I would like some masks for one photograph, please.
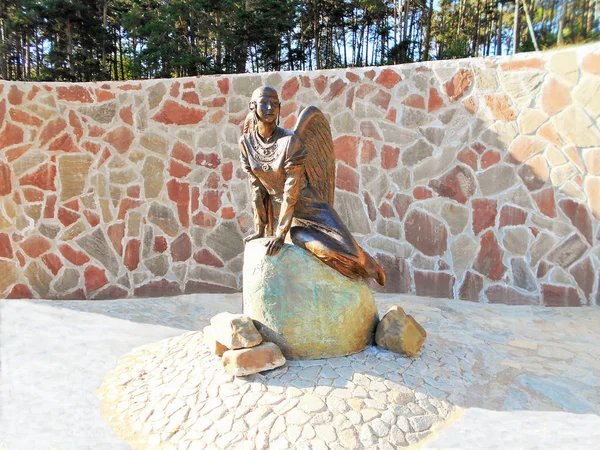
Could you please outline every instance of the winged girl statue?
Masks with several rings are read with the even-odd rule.
[[[333,208],[335,181],[335,157],[330,127],[323,113],[313,106],[303,110],[293,131],[286,130],[278,126],[280,106],[278,95],[274,88],[264,85],[253,92],[250,103],[250,111],[245,121],[240,146],[242,168],[248,175],[250,183],[255,230],[243,242],[275,235],[267,244],[266,255],[275,255],[281,250],[288,231],[294,244],[312,253],[321,261],[351,279],[372,278],[381,285],[385,284],[386,276],[384,271],[371,256],[358,245]],[[278,224],[274,230],[274,217],[278,217]]]

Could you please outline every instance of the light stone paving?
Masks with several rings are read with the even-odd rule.
[[[281,417],[270,425],[270,433],[279,433],[274,448],[288,440],[290,448],[306,448],[318,437],[330,448],[343,448],[343,442],[361,447],[376,435],[379,448],[398,448],[390,440],[392,425],[384,420],[385,410],[395,415],[397,427],[407,439],[421,438],[416,429],[426,429],[436,418],[436,412],[419,406],[430,404],[442,417],[443,405],[447,410],[446,420],[434,423],[432,432],[416,445],[429,449],[597,449],[600,436],[600,310],[588,308],[511,307],[447,300],[417,298],[405,295],[375,295],[381,315],[391,304],[398,304],[421,323],[429,333],[421,354],[411,361],[374,348],[348,358],[303,363],[291,361],[286,368],[249,379],[215,379],[205,393],[190,394],[197,407],[199,395],[213,396],[221,404],[205,415],[225,410],[243,393],[230,432],[258,422],[256,437],[238,442],[242,448],[265,445],[264,429],[273,416],[259,417],[268,408],[286,416],[283,405],[290,398],[298,403],[286,413],[294,424]],[[153,448],[153,444],[120,440],[117,436],[131,431],[126,420],[114,432],[101,415],[101,401],[95,396],[104,379],[103,392],[123,393],[121,411],[132,410],[132,404],[144,399],[123,395],[133,384],[119,386],[105,378],[111,372],[125,371],[126,362],[144,354],[141,345],[148,351],[141,361],[150,366],[170,356],[165,354],[152,361],[154,350],[180,342],[182,356],[189,345],[199,345],[192,330],[201,330],[212,316],[220,311],[241,312],[241,295],[196,295],[174,298],[107,301],[61,302],[0,301],[0,449],[5,450],[54,450]],[[216,360],[202,353],[187,355],[191,368],[186,369],[185,358],[170,357],[175,363],[160,368],[165,384],[157,387],[147,385],[149,396],[164,393],[164,414],[188,424],[194,409],[175,401],[182,392],[182,376],[207,380],[220,369]],[[389,382],[401,395],[393,401],[398,407],[376,404],[375,399],[389,396]],[[357,414],[371,428],[357,428],[351,420],[359,421],[353,406],[373,400]],[[332,420],[314,426],[310,420],[328,410]],[[224,422],[209,427],[202,437],[214,437]],[[351,399],[333,395],[352,388]],[[388,441],[378,438],[388,424]],[[353,361],[350,366],[336,365],[341,359]],[[143,376],[147,381],[160,375],[158,367],[156,373]],[[173,443],[158,435],[164,448]],[[220,448],[216,438],[206,448]],[[189,448],[204,448],[199,441],[190,444]],[[304,424],[305,414],[316,435]],[[275,397],[285,395],[285,400],[275,405]],[[341,386],[325,386],[336,379]],[[193,424],[205,419],[200,414]],[[359,384],[368,380],[369,388]],[[181,415],[189,408],[188,418]]]
[[[534,423],[536,417],[558,432],[549,448],[564,448],[575,441],[578,448],[594,448],[594,438],[572,441],[573,435],[586,436],[583,424],[598,430],[600,407],[600,351],[596,345],[600,332],[600,313],[592,309],[551,309],[536,307],[508,307],[501,305],[480,305],[457,301],[426,299],[395,295],[377,295],[380,315],[392,304],[400,304],[427,329],[428,337],[419,356],[411,360],[374,347],[349,357],[315,361],[290,361],[284,368],[247,378],[232,378],[224,372],[217,357],[210,355],[201,341],[201,332],[192,332],[140,348],[122,358],[117,367],[105,380],[100,392],[104,415],[118,434],[135,448],[240,448],[387,449],[424,444],[429,448],[514,448],[540,448],[533,432],[527,435],[528,427],[519,433],[509,426],[517,416],[526,417],[520,423]],[[501,441],[492,432],[486,440],[485,428],[506,430],[509,446],[495,445]],[[471,422],[479,420],[482,425],[475,433],[460,415],[465,409]],[[472,411],[484,411],[474,416]],[[557,420],[561,426],[551,426]]]

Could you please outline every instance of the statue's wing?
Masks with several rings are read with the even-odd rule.
[[[299,117],[294,131],[302,140],[307,151],[307,156],[305,164],[307,174],[311,185],[314,186],[323,199],[333,206],[334,201],[335,181],[335,156],[331,131],[330,126],[325,116],[319,109],[314,106],[310,106],[302,111]]]

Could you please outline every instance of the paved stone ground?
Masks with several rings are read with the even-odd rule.
[[[71,448],[126,448],[100,418],[100,402],[93,395],[111,369],[101,390],[104,413],[119,435],[135,448],[236,448],[285,448],[395,448],[417,442],[426,448],[596,448],[600,438],[600,311],[595,309],[552,309],[473,304],[466,302],[385,295],[376,296],[381,314],[392,304],[400,304],[424,326],[429,334],[420,356],[412,360],[373,348],[348,358],[290,363],[284,368],[246,379],[229,379],[215,358],[203,350],[199,333],[185,333],[183,329],[201,329],[212,315],[222,310],[240,311],[240,296],[211,296],[164,299],[45,303],[6,302],[0,305],[2,358],[1,415],[2,442],[10,449]],[[173,327],[131,323],[136,319]],[[129,350],[145,342],[146,347]]]

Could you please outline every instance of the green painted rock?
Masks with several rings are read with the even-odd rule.
[[[372,342],[378,316],[374,298],[368,286],[361,280],[357,281],[348,279],[320,261],[310,253],[296,246],[286,244],[276,256],[266,256],[265,238],[248,242],[245,249],[243,275],[243,297],[244,313],[254,320],[258,330],[266,340],[277,344],[287,359],[315,359],[342,356],[361,351]]]

